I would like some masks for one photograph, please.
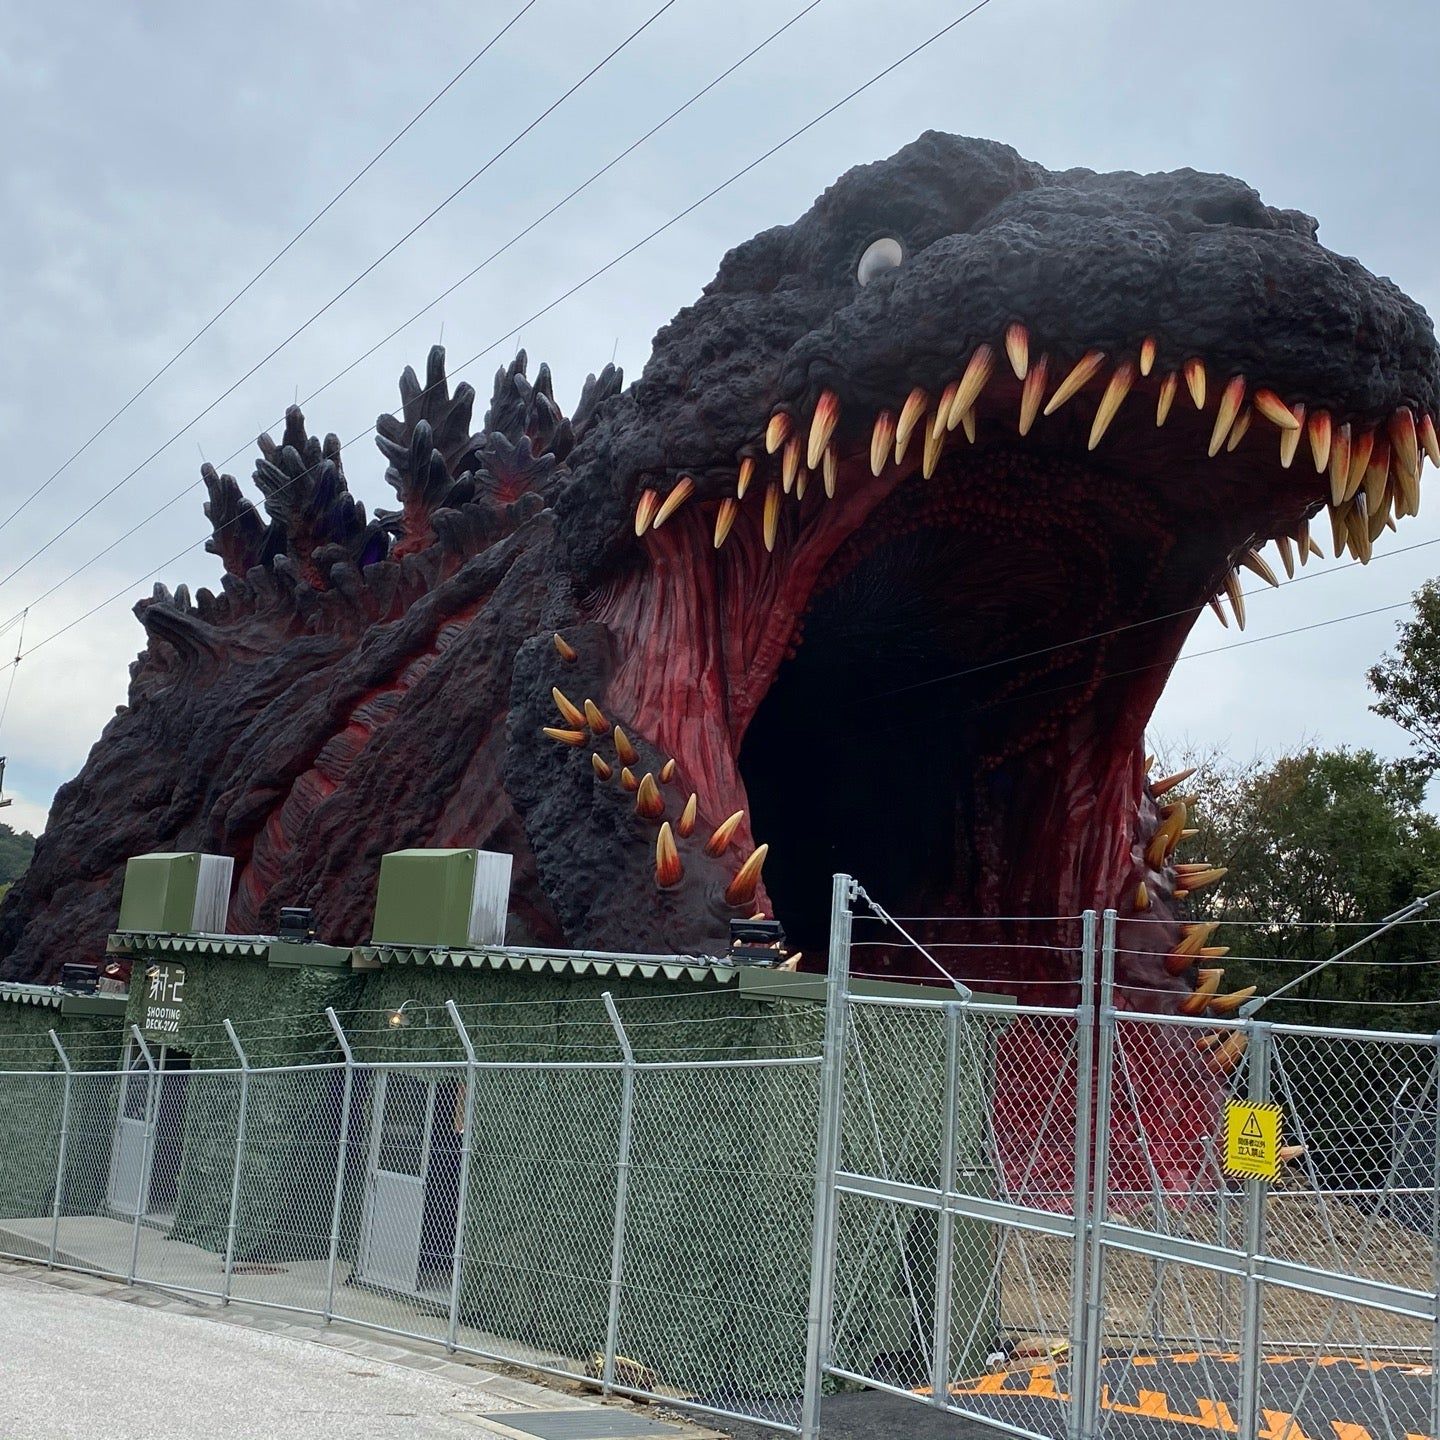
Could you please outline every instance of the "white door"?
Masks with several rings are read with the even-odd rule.
[[[142,1055],[133,1053],[133,1047],[127,1046],[124,1077],[121,1086],[107,1186],[107,1205],[113,1212],[133,1216],[140,1209],[145,1186],[145,1156],[150,1072]]]
[[[435,1098],[435,1081],[409,1071],[382,1072],[376,1088],[362,1253],[358,1267],[361,1277],[373,1285],[413,1294],[418,1292],[426,1184]]]

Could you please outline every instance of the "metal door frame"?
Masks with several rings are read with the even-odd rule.
[[[357,1279],[384,1289],[396,1289],[370,1277],[374,1253],[377,1181],[382,1169],[380,1160],[385,1113],[392,1077],[402,1075],[416,1078],[426,1089],[425,1112],[417,1176],[384,1169],[384,1175],[414,1182],[418,1189],[417,1242],[415,1254],[416,1281],[413,1288],[395,1292],[419,1296],[419,1262],[422,1248],[426,1193],[429,1180],[436,1105],[440,1076],[399,1066],[377,1069],[372,1090],[370,1133],[366,1163],[364,1206],[355,1270]]]

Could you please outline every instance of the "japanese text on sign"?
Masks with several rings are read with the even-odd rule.
[[[145,971],[146,984],[143,1029],[148,1036],[162,1040],[177,1037],[180,1030],[186,975],[184,966],[168,963],[155,963]]]
[[[1277,1104],[1231,1100],[1226,1105],[1225,1168],[1227,1172],[1238,1177],[1273,1180],[1278,1176],[1280,1164],[1281,1126],[1281,1109]]]

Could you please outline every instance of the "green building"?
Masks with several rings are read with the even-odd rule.
[[[603,1350],[618,1272],[617,1349],[646,1387],[699,1395],[793,1395],[806,1345],[824,1011],[823,980],[724,960],[539,951],[503,946],[504,876],[475,851],[386,856],[371,943],[342,948],[297,938],[204,933],[192,925],[230,875],[209,856],[145,856],[132,861],[110,957],[131,963],[129,997],[0,998],[0,1042],[30,1057],[12,1090],[0,1082],[0,1127],[12,1157],[1,1173],[0,1249],[28,1234],[32,1253],[203,1293],[224,1293],[431,1337],[528,1363],[570,1370]],[[867,1217],[842,1214],[842,1276],[864,1303],[846,1319],[846,1350],[903,1355],[928,1322],[904,1297],[935,1254],[934,1228],[866,1247]],[[882,1115],[886,1135],[944,1103],[944,1046],[903,1042],[848,1102]],[[59,1221],[53,1215],[64,1077],[51,1026],[87,1061],[70,1080],[67,1177]],[[908,1179],[935,1181],[939,1155],[891,1156],[858,1125],[845,1162],[859,1169],[902,1160]],[[993,1239],[976,1226],[956,1237],[955,1262],[975,1270],[977,1307],[993,1260]],[[962,1170],[987,1189],[977,1094],[969,1098]],[[859,985],[856,990],[915,996],[917,987]],[[626,1185],[623,1244],[615,1246],[620,1185]],[[973,1347],[989,1348],[994,1327],[980,1317]],[[620,1165],[626,1091],[630,1092],[627,1163]]]

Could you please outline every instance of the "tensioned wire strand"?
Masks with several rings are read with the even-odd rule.
[[[734,73],[782,35],[824,0],[813,0],[662,119],[466,273],[298,403],[306,406],[499,258]],[[195,482],[189,482],[155,509],[30,602],[31,607],[52,596],[196,489]],[[216,469],[223,469],[251,448],[253,442],[248,439],[217,463]],[[310,473],[310,466],[298,476],[276,488],[274,495],[284,494],[291,486]],[[273,430],[285,422],[284,414],[264,429]],[[238,516],[213,528],[212,536],[233,522]],[[195,547],[194,543],[173,558],[177,559]],[[162,565],[141,580],[154,576]],[[210,535],[195,544],[203,544]]]
[[[491,156],[482,165],[286,337],[142,461],[113,484],[20,563],[0,577],[1,588],[119,490],[301,334],[311,326],[458,197],[675,4],[679,0],[665,0],[641,24]]]
[[[516,325],[509,325],[500,336],[447,373],[446,383],[503,344],[510,337],[552,311],[753,171],[809,131],[990,4],[992,0],[978,0],[970,8],[853,89],[730,176]],[[80,624],[170,566],[218,532],[223,525],[183,549],[30,647],[32,653]],[[282,493],[311,473],[315,466],[308,466],[275,492]],[[372,423],[343,444],[352,446],[375,429]],[[434,386],[422,390],[414,399],[422,399]]]
[[[0,522],[1,532],[77,460],[161,378],[319,222],[495,45],[538,1],[527,0],[520,8],[368,161],[167,360],[65,460],[28,494],[26,498]]]

